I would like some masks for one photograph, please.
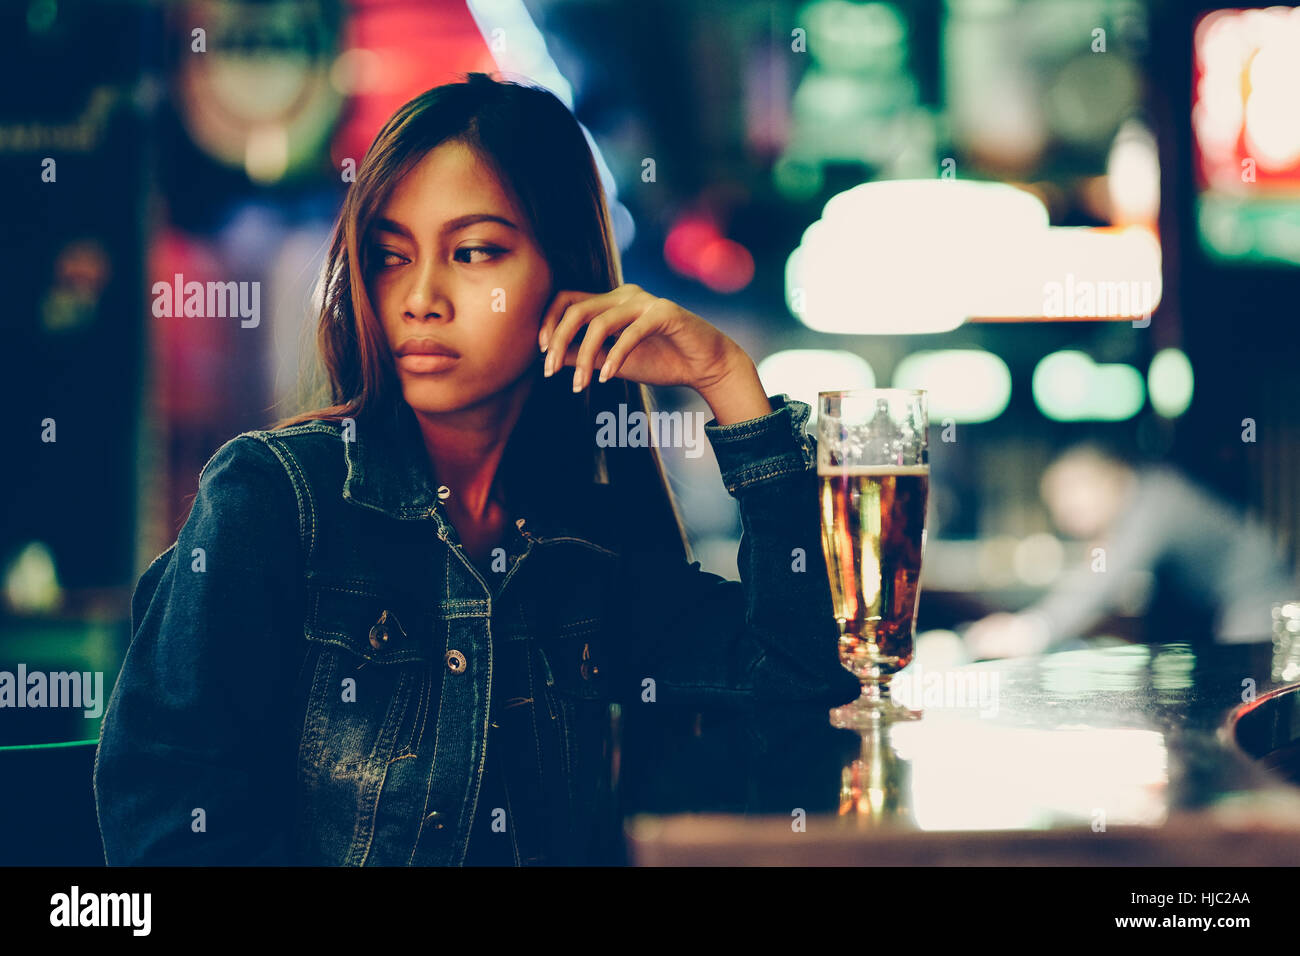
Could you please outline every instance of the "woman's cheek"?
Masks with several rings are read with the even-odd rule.
[[[508,366],[513,376],[525,370],[535,357],[540,357],[540,352],[532,343],[528,335],[522,334],[517,322],[512,321],[499,329],[493,352],[502,366]],[[535,332],[531,339],[537,338]]]

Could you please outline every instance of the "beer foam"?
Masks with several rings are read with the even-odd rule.
[[[929,464],[915,465],[899,465],[881,464],[877,465],[830,466],[818,469],[819,476],[836,477],[858,476],[863,477],[903,476],[928,476],[930,472]]]

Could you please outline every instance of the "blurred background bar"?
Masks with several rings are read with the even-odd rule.
[[[548,87],[575,110],[598,154],[628,280],[676,301],[721,327],[754,357],[767,388],[813,404],[817,390],[888,385],[931,390],[931,508],[919,628],[956,632],[992,613],[1037,609],[1080,637],[1195,642],[1268,640],[1270,602],[1300,596],[1300,404],[1294,397],[1300,346],[1300,8],[1220,8],[1175,0],[971,0],[621,3],[614,0],[205,0],[12,0],[0,10],[0,167],[6,186],[0,277],[8,294],[0,362],[13,399],[1,493],[0,669],[103,672],[106,699],[130,637],[130,595],[140,574],[174,539],[188,513],[202,466],[223,441],[300,409],[302,372],[314,359],[315,282],[335,214],[372,137],[400,103],[467,70],[498,71]],[[695,458],[664,449],[697,555],[708,569],[735,578],[739,519],[710,454]],[[83,709],[0,709],[0,747],[94,740],[100,720]],[[257,292],[242,311],[219,316],[185,306],[189,281]],[[1142,511],[1147,552],[1124,542],[1137,486],[1166,506]],[[665,408],[704,409],[692,391],[660,390]],[[1062,452],[1087,441],[1093,452],[1044,477]]]

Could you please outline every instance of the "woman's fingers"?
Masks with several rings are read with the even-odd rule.
[[[559,363],[559,367],[570,366],[576,366],[578,361],[578,355],[581,344],[571,344],[566,353],[564,360]],[[598,350],[593,366],[594,367],[605,361],[608,354],[608,348],[603,345]],[[577,374],[575,370],[575,381]],[[575,389],[576,392],[581,389]]]
[[[565,311],[569,306],[588,298],[593,298],[597,294],[573,290],[563,290],[555,294],[543,315],[539,330],[539,347],[543,352],[548,351],[554,331]]]
[[[609,300],[596,296],[571,304],[562,310],[562,315],[551,336],[548,344],[544,375],[549,376],[559,369],[571,343],[580,328],[596,315],[609,306]]]
[[[566,356],[568,347],[580,328],[597,315],[614,305],[628,301],[644,293],[639,287],[628,282],[607,293],[597,294],[578,291],[564,290],[556,295],[543,320],[543,326],[554,324],[546,344],[547,357],[544,374],[553,374],[563,363],[563,358],[557,358],[552,353],[558,353],[561,357]]]
[[[637,345],[657,330],[654,320],[642,317],[624,328],[619,335],[601,366],[599,381],[603,383],[618,372],[626,358]]]
[[[626,301],[612,307],[590,319],[586,326],[584,336],[576,357],[573,389],[576,393],[589,384],[598,352],[611,336],[619,335],[636,321],[642,310],[640,303],[633,301]]]

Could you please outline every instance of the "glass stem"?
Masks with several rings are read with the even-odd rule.
[[[874,678],[863,683],[861,702],[871,705],[879,705],[887,702],[890,698],[888,685]]]

